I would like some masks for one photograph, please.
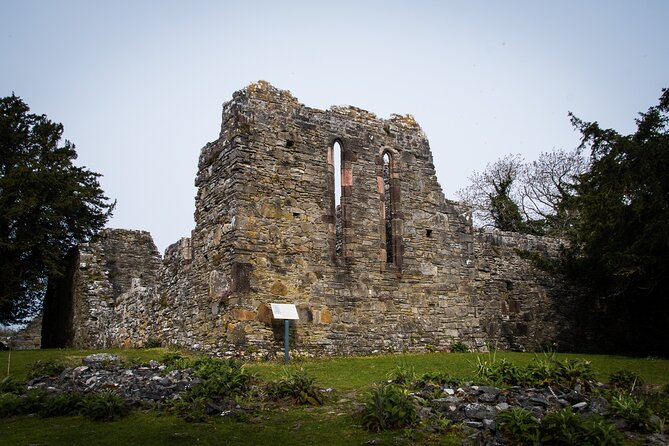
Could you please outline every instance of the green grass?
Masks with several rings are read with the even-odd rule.
[[[487,360],[494,358],[499,361],[504,358],[520,366],[531,363],[537,356],[542,357],[542,353],[499,352],[495,354],[467,353],[440,353],[385,355],[357,357],[310,359],[298,362],[306,371],[316,377],[318,383],[323,387],[330,387],[343,391],[364,389],[371,383],[385,380],[390,372],[398,365],[412,366],[419,375],[426,372],[443,371],[457,378],[465,380],[472,379],[477,356]],[[561,361],[567,358],[581,358],[591,362],[596,373],[596,379],[606,382],[611,374],[621,369],[627,369],[640,375],[646,383],[660,385],[669,384],[669,360],[653,358],[644,359],[605,355],[556,354],[555,358]],[[263,379],[275,379],[281,375],[281,365],[276,363],[252,363],[247,366],[249,370],[256,373]]]
[[[297,406],[260,410],[243,421],[213,416],[205,423],[189,423],[171,415],[137,411],[122,420],[111,422],[92,422],[80,416],[51,418],[19,417],[0,419],[0,443],[4,445],[103,445],[132,444],[153,445],[229,444],[242,445],[275,444],[308,445],[317,444],[340,445],[360,445],[374,438],[382,439],[384,444],[457,444],[457,440],[448,436],[409,439],[403,431],[391,431],[378,434],[365,431],[353,416],[357,397],[373,383],[386,380],[389,373],[399,365],[413,367],[418,375],[427,372],[444,372],[463,380],[472,379],[478,355],[487,360],[504,358],[519,366],[533,362],[535,354],[499,352],[494,354],[456,353],[433,353],[294,360],[290,367],[298,366],[314,377],[319,387],[336,389],[335,397],[323,406],[306,408]],[[556,354],[558,360],[581,358],[590,361],[600,381],[607,381],[611,373],[623,368],[635,372],[647,383],[657,385],[669,384],[669,360],[601,355]],[[13,351],[9,365],[9,374],[16,379],[25,379],[32,363],[38,360],[57,360],[72,366],[80,365],[82,357],[95,352],[88,350],[63,349],[58,350]],[[162,348],[149,349],[112,349],[104,351],[119,354],[122,360],[128,362],[159,360],[170,350]],[[274,380],[282,376],[285,366],[280,362],[249,363],[244,366],[265,381]],[[6,376],[10,352],[0,352],[0,378]]]
[[[44,361],[52,360],[61,362],[67,366],[80,366],[84,357],[94,353],[99,353],[100,351],[77,349],[44,349],[38,350],[0,351],[0,378],[7,376],[11,376],[16,379],[22,380],[26,379],[30,370],[32,364],[39,360]],[[152,359],[159,361],[168,350],[163,348],[154,348],[152,349],[107,349],[103,352],[118,354],[121,360],[126,362],[139,361],[146,362]]]
[[[360,444],[373,437],[384,437],[384,435],[373,435],[357,427],[349,415],[330,414],[323,412],[306,412],[302,409],[294,409],[286,412],[269,411],[244,422],[214,417],[208,423],[189,423],[172,416],[158,416],[137,412],[119,421],[103,423],[92,423],[81,417],[66,417],[42,419],[26,417],[14,418],[0,422],[0,437],[5,445],[101,445],[116,446],[120,444],[133,445],[219,445],[223,444],[246,445],[278,444],[303,445],[324,444],[337,445]],[[394,433],[386,433],[384,438],[390,438]]]

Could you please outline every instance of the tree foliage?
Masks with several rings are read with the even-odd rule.
[[[98,182],[99,174],[71,164],[76,157],[75,146],[67,140],[60,144],[63,128],[62,124],[52,122],[44,115],[29,114],[30,108],[18,97],[14,95],[0,99],[0,324],[21,322],[30,317],[39,307],[49,277],[63,274],[63,258],[72,247],[87,240],[104,226],[114,207],[104,195]]]
[[[669,283],[669,90],[664,89],[658,105],[651,108],[636,120],[637,128],[635,133],[623,136],[611,129],[602,129],[597,122],[585,122],[572,115],[572,123],[582,134],[581,148],[590,150],[591,169],[581,176],[575,187],[577,193],[562,203],[565,209],[578,217],[570,234],[571,245],[567,255],[568,265],[577,275],[586,279],[596,294],[606,299],[612,326],[624,327],[615,339],[621,346],[637,350],[641,341],[652,343],[665,353],[669,352],[669,308],[667,296]]]
[[[474,172],[470,177],[471,184],[457,192],[461,199],[472,206],[475,221],[478,225],[493,227],[501,230],[546,235],[563,235],[572,224],[573,216],[561,203],[574,193],[574,185],[578,176],[587,170],[588,163],[579,150],[569,152],[557,150],[552,152],[545,152],[535,161],[527,162],[519,155],[508,155],[487,166],[483,173]]]

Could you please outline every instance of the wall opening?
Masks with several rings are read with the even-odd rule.
[[[400,176],[398,159],[399,155],[397,151],[385,147],[376,158],[377,172],[377,185],[379,196],[379,213],[380,249],[379,260],[385,265],[393,267],[398,273],[402,268],[403,244],[402,242],[403,222],[404,217],[400,205]]]
[[[391,181],[391,171],[392,159],[389,153],[385,152],[383,155],[383,186],[384,212],[385,242],[386,262],[390,264],[394,264],[395,252],[394,240],[393,221],[393,205]]]
[[[339,141],[335,141],[332,148],[333,152],[334,188],[333,192],[335,225],[335,256],[341,256],[343,251],[343,220],[342,191],[342,169],[341,165],[342,159],[342,149]]]
[[[64,348],[72,346],[74,335],[73,319],[74,315],[74,303],[73,288],[75,271],[79,265],[79,253],[77,248],[71,248],[65,259],[67,266],[65,274],[59,277],[50,277],[44,299],[41,338],[41,348]]]

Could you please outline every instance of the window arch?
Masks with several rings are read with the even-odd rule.
[[[388,152],[383,153],[383,220],[383,224],[385,232],[385,240],[386,262],[394,265],[394,240],[392,222],[392,207],[391,177],[390,173],[392,158]]]
[[[377,159],[377,184],[380,201],[379,206],[380,219],[379,223],[381,244],[379,258],[386,265],[401,269],[402,263],[402,229],[403,217],[400,207],[400,192],[398,152],[389,148],[382,148]]]
[[[343,249],[343,229],[342,218],[343,214],[342,199],[342,169],[341,165],[342,159],[342,152],[340,140],[335,140],[332,146],[333,158],[333,179],[334,183],[332,200],[334,204],[334,208],[333,212],[335,224],[335,256],[341,256]]]
[[[347,250],[347,238],[351,225],[351,219],[349,202],[352,190],[352,169],[350,163],[347,159],[345,143],[340,138],[334,138],[328,147],[327,158],[328,167],[327,194],[326,200],[329,204],[328,214],[330,255],[334,263],[338,263],[340,258],[350,259],[353,253]]]

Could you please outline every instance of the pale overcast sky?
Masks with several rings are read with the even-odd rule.
[[[529,160],[555,148],[572,149],[578,144],[578,135],[571,128],[567,112],[629,134],[638,113],[657,103],[662,88],[669,86],[669,1],[406,1],[164,1],[64,1],[0,0],[0,96],[16,93],[36,112],[65,125],[65,137],[77,145],[78,163],[102,174],[101,184],[108,197],[119,200],[110,227],[150,230],[160,251],[190,233],[194,225],[194,181],[200,149],[219,135],[222,104],[231,98],[232,93],[261,78],[293,93],[304,105],[324,109],[334,105],[355,105],[386,119],[391,113],[413,114],[429,138],[440,183],[449,199],[468,182],[466,177],[507,153],[519,153]]]

